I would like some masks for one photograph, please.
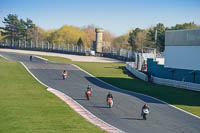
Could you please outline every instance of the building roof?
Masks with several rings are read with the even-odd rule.
[[[165,32],[165,46],[200,46],[200,29],[189,29],[185,30],[170,30]]]

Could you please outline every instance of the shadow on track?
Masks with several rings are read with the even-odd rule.
[[[115,91],[126,94],[137,97],[138,98],[146,103],[150,103],[165,104],[155,99],[145,96],[141,94],[139,94],[129,91],[121,89],[119,89],[115,87],[113,87],[100,81],[93,77],[85,77],[87,80],[99,87],[109,90]],[[128,79],[116,78],[108,77],[110,78],[101,77],[97,77],[100,79],[104,79],[104,81],[109,80],[115,82],[121,83],[123,79],[124,80],[130,80]]]
[[[83,98],[77,98],[72,100],[86,100],[89,101],[85,98],[86,99]]]
[[[133,120],[144,120],[141,118],[120,118],[120,119]]]
[[[99,108],[110,108],[107,106],[92,106],[90,107]]]

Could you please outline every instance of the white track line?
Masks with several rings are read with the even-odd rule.
[[[117,90],[122,90],[130,93],[142,95],[156,100],[168,105],[185,113],[195,117],[199,119],[200,119],[200,117],[191,113],[184,110],[175,106],[168,103],[159,99],[155,98],[151,96],[150,96],[140,93],[130,91],[119,88],[108,83],[103,81],[103,80],[100,79],[95,77],[95,76],[89,73],[78,66],[74,64],[71,64],[76,67],[82,71],[86,73],[96,79],[108,85],[113,87],[114,88],[119,89]]]
[[[1,57],[5,59],[10,61],[10,59],[9,59],[4,56],[0,54],[0,58]]]
[[[105,122],[94,115],[82,106],[77,102],[70,97],[63,93],[50,87],[49,87],[45,84],[41,82],[38,78],[33,75],[23,62],[20,62],[25,68],[38,82],[47,87],[48,87],[47,90],[48,91],[54,94],[66,103],[73,109],[83,117],[93,124],[110,133],[124,133],[124,132],[117,128]]]
[[[49,60],[42,57],[38,56],[33,56],[42,60],[48,61]]]
[[[49,87],[47,85],[42,82],[30,72],[30,71],[23,62],[20,62],[29,73],[35,78],[38,82],[46,87]]]

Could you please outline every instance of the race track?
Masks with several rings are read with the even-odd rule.
[[[0,54],[9,59],[20,61],[22,61],[35,76],[41,81],[47,85],[64,93],[71,97],[89,111],[99,118],[108,123],[120,129],[125,132],[130,133],[194,133],[200,133],[200,119],[183,112],[172,107],[168,105],[154,99],[138,94],[117,89],[102,82],[94,78],[75,67],[76,66],[70,65],[62,64],[47,62],[38,58],[33,58],[32,62],[29,61],[29,55],[18,54],[12,53],[0,52]],[[145,102],[150,106],[150,115],[146,121],[142,120],[140,115],[141,109]],[[84,94],[86,88],[89,83],[93,88],[93,95],[90,101],[87,101]],[[106,100],[106,96],[108,92],[112,93],[114,97],[114,105],[111,109],[107,107]],[[61,73],[64,69],[68,71],[69,76],[66,80],[62,80]]]

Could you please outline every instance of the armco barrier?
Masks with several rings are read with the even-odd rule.
[[[148,81],[148,79],[147,75],[141,72],[140,72],[134,68],[134,63],[128,62],[126,64],[126,69],[128,70],[138,78],[145,81]]]
[[[179,81],[167,79],[160,78],[156,77],[152,77],[153,79],[153,83],[159,84],[162,85],[170,86],[178,88],[182,88],[195,91],[199,91],[200,93],[200,84],[197,84],[189,82]]]
[[[167,79],[161,78],[156,77],[152,76],[152,82],[156,84],[168,86],[179,88],[183,88],[184,89],[196,91],[200,92],[200,84],[193,83],[189,82],[179,81]],[[127,62],[126,65],[126,69],[128,70],[138,78],[144,80],[144,81],[148,81],[148,76],[145,74],[135,69],[135,63],[133,62]]]

